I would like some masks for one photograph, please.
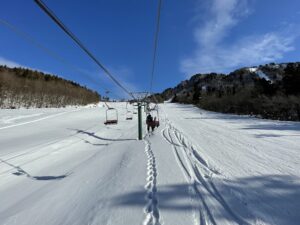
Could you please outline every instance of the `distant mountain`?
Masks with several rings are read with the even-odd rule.
[[[300,121],[300,62],[295,63],[287,63],[277,64],[273,63],[259,66],[242,68],[228,74],[219,74],[215,73],[205,74],[197,74],[193,76],[188,80],[183,81],[174,88],[168,88],[159,94],[155,94],[156,99],[160,101],[171,99],[174,102],[193,104],[208,110],[226,113],[247,114],[259,116],[265,118],[283,120],[289,120]]]
[[[39,107],[63,107],[69,105],[84,105],[97,102],[101,99],[98,93],[80,85],[72,81],[69,81],[56,76],[40,72],[22,68],[11,68],[4,66],[0,66],[0,108]]]

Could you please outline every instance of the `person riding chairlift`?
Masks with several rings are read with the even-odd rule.
[[[148,114],[147,118],[146,119],[147,129],[148,133],[150,130],[150,126],[153,133],[154,130],[156,125],[156,116],[153,121],[153,116],[152,118],[151,114]]]

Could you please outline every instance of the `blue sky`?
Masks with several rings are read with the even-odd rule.
[[[300,61],[300,1],[295,0],[163,0],[158,50],[157,66],[155,71],[153,91],[160,92],[166,88],[174,86],[196,73],[215,72],[222,72],[226,73],[244,66],[253,66],[273,62],[281,62]],[[157,0],[131,0],[127,1],[119,0],[63,0],[59,1],[49,0],[43,0],[69,28],[94,54],[130,91],[142,91],[149,90],[150,78]],[[11,66],[22,66],[48,72],[78,82],[102,93],[107,89],[119,96],[126,96],[121,90],[117,88],[71,39],[64,34],[36,5],[33,0],[2,0],[0,10],[0,64],[7,64]],[[18,29],[27,33],[33,39],[49,50],[55,57],[49,55],[35,45],[21,37],[4,25],[3,21],[9,22]]]

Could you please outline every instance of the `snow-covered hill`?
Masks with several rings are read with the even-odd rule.
[[[0,224],[11,225],[27,225],[40,224],[47,225],[68,224],[72,225],[95,224],[172,224],[298,224],[300,220],[299,212],[300,206],[300,123],[263,120],[245,117],[208,112],[191,106],[167,103],[159,105],[161,126],[152,135],[146,135],[143,141],[137,141],[137,114],[133,115],[133,120],[126,120],[126,103],[114,103],[119,113],[119,121],[118,125],[104,126],[105,108],[99,107],[55,109],[0,110]]]
[[[73,81],[67,80],[55,75],[50,74],[46,74],[42,72],[26,68],[17,67],[11,68],[5,65],[0,65],[0,109],[27,108],[35,108],[64,107],[72,105],[85,105],[97,102],[100,100],[100,95],[96,92]]]

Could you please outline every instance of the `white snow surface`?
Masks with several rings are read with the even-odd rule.
[[[247,69],[251,72],[255,72],[259,69],[256,67],[251,67]]]
[[[270,79],[265,73],[260,70],[259,69],[256,73],[260,78],[264,78],[265,80],[269,81]]]
[[[263,78],[268,81],[270,81],[270,79],[264,72],[260,70],[256,67],[252,67],[248,68],[249,71],[257,74],[258,77]]]
[[[105,109],[101,104],[89,107],[71,107],[63,109],[26,109],[0,110],[0,224],[7,225],[74,225],[143,224],[147,225],[230,224],[299,224],[300,218],[300,123],[265,120],[244,116],[228,115],[201,110],[192,106],[167,103],[159,105],[160,127],[148,135],[144,126],[144,140],[137,140],[137,114],[133,114],[133,120],[126,120],[126,103],[112,103],[111,106],[118,109],[119,121],[116,125],[105,126]]]

